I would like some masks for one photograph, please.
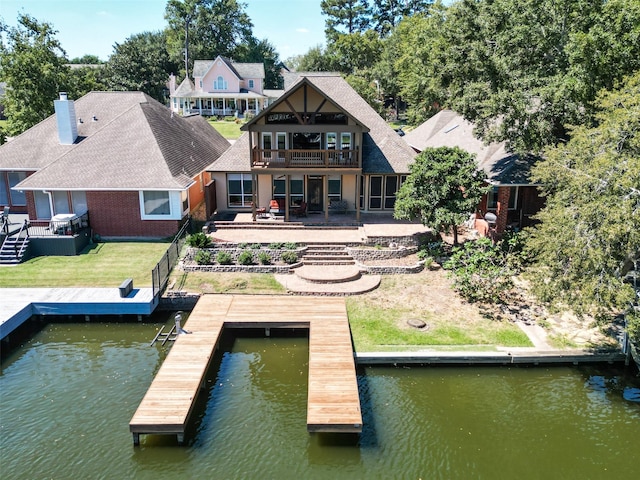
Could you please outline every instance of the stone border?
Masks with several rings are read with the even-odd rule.
[[[401,258],[418,252],[418,247],[414,246],[406,247],[402,246],[394,249],[379,249],[370,247],[358,248],[347,247],[346,249],[350,256],[352,256],[356,261],[377,260],[384,260]]]
[[[356,262],[357,265],[360,269],[368,274],[388,275],[399,274],[407,274],[420,273],[424,268],[425,262],[426,261],[422,260],[414,265],[402,266],[384,266],[366,265]]]

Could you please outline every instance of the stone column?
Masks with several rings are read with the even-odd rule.
[[[507,224],[508,208],[509,201],[510,197],[510,187],[506,186],[500,186],[498,189],[497,209],[496,213],[497,217],[496,226],[496,232],[498,235],[502,235],[506,229]]]

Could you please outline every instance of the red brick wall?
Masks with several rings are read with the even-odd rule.
[[[139,192],[110,192],[88,191],[86,195],[91,226],[94,233],[104,237],[167,237],[175,234],[179,227],[179,222],[175,220],[141,220],[139,197]]]

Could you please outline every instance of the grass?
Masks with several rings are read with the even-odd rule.
[[[238,124],[232,121],[219,121],[210,119],[209,122],[221,135],[227,139],[238,139],[242,133],[240,129],[242,123]]]
[[[217,273],[195,272],[187,272],[173,271],[170,277],[169,284],[175,290],[183,290],[193,292],[235,294],[285,294],[286,290],[276,281],[273,275],[269,274],[243,273]]]
[[[33,258],[17,266],[0,268],[0,288],[15,287],[118,287],[125,278],[133,278],[135,287],[148,287],[152,286],[151,271],[170,244],[162,242],[107,242],[90,245],[78,256],[45,256]]]

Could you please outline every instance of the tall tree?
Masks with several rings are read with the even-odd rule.
[[[249,44],[252,39],[252,22],[244,9],[246,5],[235,0],[168,0],[165,12],[165,18],[168,22],[168,42],[171,58],[175,63],[184,62],[185,56],[188,52],[188,70],[192,68],[194,59],[212,59],[219,55],[235,58],[238,48],[243,44]]]
[[[369,28],[370,24],[370,13],[368,0],[322,0],[320,5],[322,12],[327,18],[325,21],[325,33],[328,40],[333,41],[338,34],[352,34],[358,32],[363,32]]]
[[[633,290],[622,280],[634,260],[640,261],[640,72],[636,72],[614,91],[604,91],[597,99],[598,108],[594,126],[580,126],[573,129],[569,143],[545,150],[545,158],[533,169],[533,179],[541,184],[546,197],[546,206],[537,217],[541,222],[532,232],[528,243],[535,255],[532,285],[543,300],[558,302],[573,307],[577,312],[603,313],[626,309],[634,299]]]
[[[239,46],[236,51],[235,60],[239,62],[258,63],[263,63],[265,70],[265,88],[270,89],[275,89],[282,88],[280,73],[280,60],[275,48],[267,39],[259,40],[252,36],[248,42]]]
[[[106,82],[111,90],[141,91],[146,93],[155,99],[164,103],[166,94],[165,90],[168,77],[170,73],[177,70],[178,66],[171,61],[166,46],[166,32],[143,32],[130,37],[121,44],[114,44],[114,52],[111,56],[106,66]]]
[[[458,245],[457,226],[462,224],[477,207],[483,194],[488,191],[483,176],[479,171],[473,155],[457,147],[425,148],[410,166],[410,174],[397,193],[394,213],[394,217],[400,219],[418,219],[425,225],[439,232],[452,231],[454,244]]]
[[[54,103],[59,91],[64,89],[67,71],[65,64],[65,53],[55,36],[56,32],[50,24],[38,21],[29,15],[20,14],[17,27],[9,28],[3,23],[0,27],[8,44],[0,42],[0,79],[8,84],[5,94],[5,113],[8,119],[6,132],[10,135],[17,135],[43,120],[53,113]]]
[[[438,80],[449,92],[452,107],[476,124],[479,134],[486,140],[508,140],[514,150],[539,152],[544,146],[567,139],[566,125],[579,124],[589,118],[594,92],[601,87],[611,85],[625,75],[640,68],[640,3],[636,0],[504,0],[484,1],[462,0],[451,5],[447,12],[445,39],[447,47],[439,62]]]
[[[401,20],[417,13],[426,13],[434,0],[374,0],[374,4],[372,14],[372,24],[374,29],[382,36],[386,36],[399,24]]]

